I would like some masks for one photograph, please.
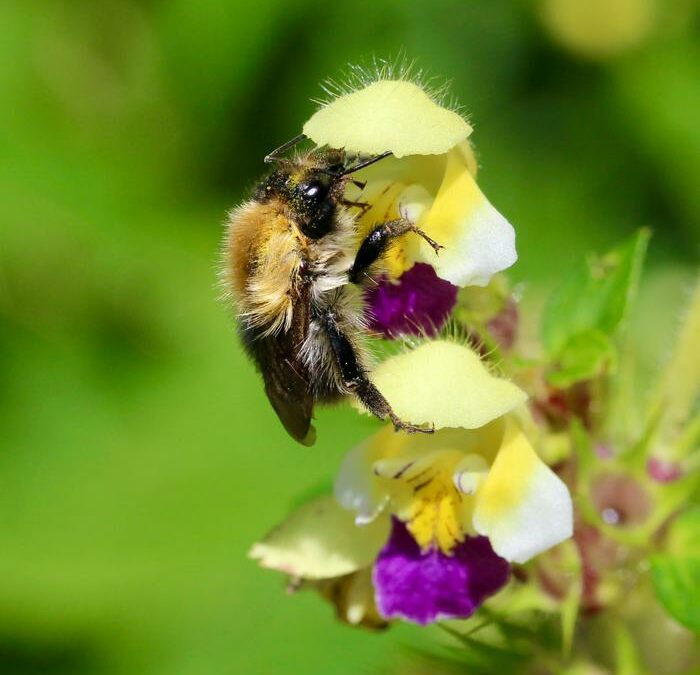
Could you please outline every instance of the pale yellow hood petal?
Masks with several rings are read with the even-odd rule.
[[[496,377],[489,372],[476,352],[469,347],[442,340],[435,340],[421,345],[415,349],[389,358],[378,366],[372,375],[373,381],[386,398],[399,418],[414,424],[433,424],[436,429],[448,427],[461,427],[467,429],[478,429],[513,409],[526,400],[526,394],[510,381]]]
[[[317,144],[364,154],[378,154],[388,151],[398,158],[410,155],[443,154],[468,137],[472,130],[469,124],[458,114],[439,105],[417,84],[404,80],[379,80],[361,89],[336,98],[316,112],[303,126],[303,133]]]

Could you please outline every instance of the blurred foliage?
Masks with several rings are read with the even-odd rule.
[[[581,32],[561,28],[577,18],[546,3],[378,0],[372,3],[193,0],[3,0],[0,14],[0,499],[0,673],[39,673],[382,672],[404,642],[419,643],[425,634],[404,626],[387,636],[367,636],[330,622],[330,611],[305,594],[283,603],[277,583],[244,558],[249,544],[283,514],[299,488],[332,475],[341,454],[374,426],[341,408],[319,412],[319,443],[312,449],[299,448],[282,432],[237,344],[226,312],[216,301],[215,270],[223,216],[263,170],[262,155],[297,132],[313,109],[309,99],[323,95],[318,83],[348,64],[404,54],[432,74],[452,79],[454,96],[468,109],[481,162],[481,186],[518,230],[520,257],[513,276],[526,281],[525,302],[536,304],[540,292],[590,249],[603,250],[644,225],[653,229],[651,278],[642,292],[637,349],[649,369],[681,302],[681,292],[697,262],[700,233],[700,48],[697,7],[689,0],[645,1],[652,9],[644,29],[597,50],[581,49]]]
[[[696,631],[700,630],[700,506],[682,514],[672,525],[669,537],[669,549],[667,553],[657,555],[652,560],[652,571],[655,588],[665,607],[673,617],[686,626]]]

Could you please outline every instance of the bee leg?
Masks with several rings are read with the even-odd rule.
[[[371,208],[371,204],[366,202],[347,200],[341,200],[340,203],[345,206],[353,208],[358,208],[360,212],[360,217],[364,216],[367,211]]]
[[[404,422],[394,413],[389,403],[377,388],[368,378],[357,358],[354,347],[348,338],[339,328],[333,312],[329,311],[321,317],[321,321],[328,337],[345,386],[353,393],[372,414],[382,420],[390,420],[396,430],[402,430],[408,433],[420,432],[425,433],[434,433],[434,427],[419,426]]]
[[[400,218],[377,225],[367,236],[363,241],[357,253],[352,267],[349,272],[349,279],[351,283],[359,283],[369,267],[373,264],[383,255],[391,241],[408,232],[414,232],[420,236],[438,253],[443,247],[432,239],[424,232],[408,220]]]

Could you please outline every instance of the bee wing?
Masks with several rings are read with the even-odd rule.
[[[314,395],[303,365],[298,362],[299,347],[303,342],[307,334],[309,322],[308,297],[303,295],[303,287],[295,299],[292,323],[288,330],[270,335],[253,326],[244,322],[241,326],[241,336],[246,349],[256,362],[264,380],[265,391],[272,406],[288,433],[296,440],[304,445],[312,445],[315,441],[315,430],[311,423],[314,401]]]
[[[299,374],[293,363],[287,357],[268,364],[264,371],[265,391],[274,409],[285,428],[292,437],[303,445],[312,445],[315,441],[315,428],[310,424],[313,408],[314,399],[307,380]]]

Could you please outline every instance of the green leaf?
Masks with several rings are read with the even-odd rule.
[[[554,294],[545,309],[542,327],[543,342],[550,357],[559,358],[572,339],[581,334],[596,331],[611,338],[625,316],[636,291],[649,238],[649,230],[642,229],[628,242],[601,257],[589,257]]]
[[[616,353],[610,338],[599,330],[587,330],[571,337],[564,346],[559,355],[556,370],[548,374],[548,380],[552,385],[562,388],[568,387],[575,383],[596,377],[609,367],[613,367],[616,361]]]
[[[652,577],[655,590],[660,601],[669,613],[678,621],[692,630],[700,631],[700,508],[696,507],[681,515],[674,523],[669,535],[667,552],[652,557],[651,563]]]
[[[660,601],[671,615],[678,621],[694,631],[700,631],[700,565],[700,559],[688,558],[681,558],[677,559],[666,555],[660,555],[652,557],[652,576],[656,593]]]
[[[696,558],[700,560],[700,506],[694,506],[679,516],[674,522],[668,537],[668,552],[675,556],[684,556]]]

